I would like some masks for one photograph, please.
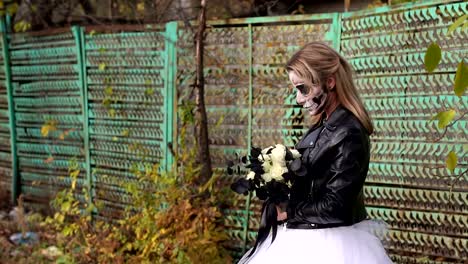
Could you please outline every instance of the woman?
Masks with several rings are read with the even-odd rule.
[[[250,256],[249,250],[239,263],[282,263],[359,264],[381,264],[392,263],[385,251],[378,237],[371,232],[371,228],[382,229],[382,225],[376,221],[366,220],[367,216],[363,200],[363,186],[368,170],[370,153],[369,136],[373,131],[372,122],[359,97],[353,83],[351,67],[342,56],[324,43],[313,42],[306,45],[291,58],[286,66],[289,78],[297,93],[296,100],[310,115],[314,124],[295,147],[302,155],[302,161],[307,169],[306,176],[297,178],[292,187],[289,202],[284,212],[278,207],[278,221],[286,222],[278,229],[278,233],[272,244],[270,235]]]

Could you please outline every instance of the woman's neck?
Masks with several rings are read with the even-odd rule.
[[[340,104],[336,97],[336,93],[333,92],[329,94],[331,95],[331,96],[329,101],[324,111],[326,115],[326,120],[328,120],[331,115],[336,109]]]

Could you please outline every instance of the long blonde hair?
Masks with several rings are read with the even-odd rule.
[[[338,102],[344,107],[353,113],[367,130],[369,134],[373,134],[373,125],[371,119],[362,102],[355,87],[352,76],[353,72],[351,67],[347,61],[337,52],[325,43],[321,42],[312,42],[307,44],[300,50],[293,55],[286,65],[286,71],[293,72],[300,77],[310,82],[315,85],[320,85],[321,88],[329,76],[334,76],[336,81],[336,90]]]

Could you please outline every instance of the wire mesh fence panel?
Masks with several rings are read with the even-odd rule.
[[[460,27],[451,34],[446,34],[450,25],[467,12],[467,3],[456,1],[445,3],[428,1],[393,9],[383,9],[377,12],[356,12],[342,15],[341,51],[349,60],[357,74],[356,84],[368,110],[374,119],[375,133],[372,137],[372,155],[365,195],[370,216],[388,221],[391,229],[385,241],[395,263],[412,263],[420,260],[424,263],[432,263],[436,259],[449,262],[458,262],[467,258],[468,229],[466,212],[468,183],[466,175],[458,177],[467,167],[466,151],[462,146],[467,144],[466,129],[466,119],[459,120],[443,134],[443,130],[437,130],[437,122],[430,122],[431,118],[441,111],[456,109],[458,116],[467,111],[468,101],[466,96],[457,97],[453,92],[455,72],[460,61],[466,59],[468,32]],[[442,50],[441,62],[433,74],[429,74],[425,68],[425,53],[429,45],[434,42],[438,43]],[[451,150],[459,155],[459,165],[452,174],[445,166],[446,158]]]
[[[42,207],[62,188],[70,185],[69,168],[71,161],[76,161],[79,165],[77,173],[79,189],[84,186],[86,173],[85,168],[83,137],[83,111],[81,101],[78,58],[79,43],[70,29],[64,29],[59,32],[43,32],[35,34],[11,34],[11,39],[9,43],[9,50],[11,62],[11,72],[14,108],[14,116],[16,120],[16,143],[21,191],[27,204]]]

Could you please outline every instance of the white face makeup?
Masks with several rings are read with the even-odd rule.
[[[291,71],[289,74],[289,78],[291,82],[297,91],[296,100],[298,104],[303,106],[303,108],[307,110],[311,116],[319,114],[322,111],[328,96],[320,86],[314,85],[306,84],[304,80]]]

